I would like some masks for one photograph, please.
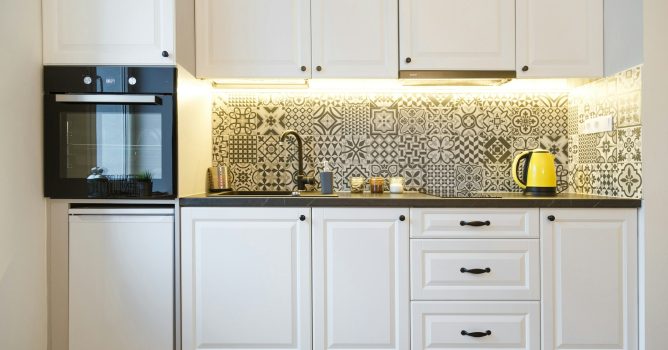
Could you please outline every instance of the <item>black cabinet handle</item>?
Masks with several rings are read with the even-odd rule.
[[[546,218],[550,221],[555,221],[556,219],[554,215],[550,215]]]
[[[406,217],[404,215],[400,215],[399,218],[400,221],[405,221]]]
[[[320,66],[316,66],[316,70],[318,71],[322,71],[322,67]]]
[[[461,333],[462,336],[467,336],[479,338],[479,337],[483,337],[491,335],[493,333],[489,330],[488,330],[484,332],[467,332],[466,330],[462,330]]]
[[[169,57],[169,55],[168,51],[162,51],[161,55],[163,56],[161,57]]]
[[[460,221],[460,226],[472,226],[476,227],[485,226],[490,226],[491,224],[491,222],[489,220],[485,221],[469,221],[471,222],[463,221],[464,220]]]
[[[304,215],[300,215],[299,219],[300,221],[304,221],[306,220],[306,216]]]
[[[524,72],[527,72],[529,69],[529,67],[525,65],[526,66],[523,66],[521,70]]]
[[[469,269],[462,267],[460,270],[461,273],[468,273],[475,274],[490,273],[491,271],[492,270],[488,267],[483,269],[477,268],[473,269]]]
[[[305,66],[301,66],[301,68],[300,68],[302,72],[306,71],[307,67]]]
[[[410,57],[406,57],[405,62],[407,63],[411,63],[412,59]]]

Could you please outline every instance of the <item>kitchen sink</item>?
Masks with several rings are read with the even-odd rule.
[[[213,193],[209,193],[208,196],[213,197],[221,196],[222,197],[339,197],[335,194],[323,194],[319,192],[276,191],[224,191],[226,192]]]

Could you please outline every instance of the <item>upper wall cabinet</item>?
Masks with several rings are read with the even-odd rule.
[[[603,75],[603,0],[517,0],[517,77],[598,77]]]
[[[398,49],[398,7],[396,1],[390,0],[203,0],[196,2],[197,50],[197,76],[204,78],[258,78],[262,79],[281,78],[396,78],[398,69],[397,59]]]
[[[399,0],[400,6],[400,69],[405,70],[515,70],[515,0]]]
[[[105,1],[75,0],[42,0],[43,12],[44,64],[49,65],[67,64],[92,65],[116,64],[121,65],[174,65],[175,28],[174,0],[127,0]]]
[[[312,23],[313,67],[312,78],[397,78],[398,68],[397,58],[398,52],[398,6],[396,0],[312,0]]]
[[[197,0],[196,5],[196,57],[197,63],[196,76],[204,78],[309,78],[311,74],[310,0]]]

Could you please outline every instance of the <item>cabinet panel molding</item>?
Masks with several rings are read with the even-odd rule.
[[[543,308],[543,349],[614,349],[637,350],[638,307],[637,302],[637,211],[633,209],[541,209],[542,304]],[[553,216],[553,222],[547,216]]]
[[[400,216],[408,217],[408,209],[348,208],[313,208],[313,259],[314,349],[378,349],[409,350],[409,317],[408,222],[400,220]]]

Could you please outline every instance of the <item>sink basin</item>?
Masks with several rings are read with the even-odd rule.
[[[336,197],[339,195],[333,194],[323,194],[319,192],[304,192],[282,191],[225,191],[227,192],[211,193],[207,196],[236,197]]]

